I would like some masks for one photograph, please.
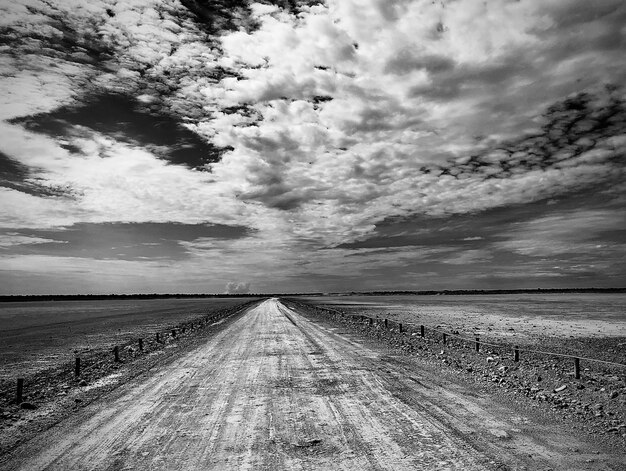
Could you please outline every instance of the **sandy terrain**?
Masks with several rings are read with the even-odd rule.
[[[376,296],[302,297],[305,301],[367,315],[385,317],[399,322],[420,324],[468,333],[474,333],[509,339],[518,338],[521,344],[538,336],[555,338],[626,337],[626,294],[586,294],[568,293],[564,294],[545,294],[446,296]]]
[[[359,338],[328,324],[313,322],[274,299],[264,302],[230,324],[204,345],[143,379],[120,387],[107,401],[95,403],[0,459],[1,470],[148,469],[278,470],[283,469],[390,470],[450,470],[509,469],[619,469],[608,464],[619,458],[595,454],[593,447],[554,425],[548,426],[495,403],[492,399],[439,377],[434,371],[417,370],[406,360],[366,346]]]

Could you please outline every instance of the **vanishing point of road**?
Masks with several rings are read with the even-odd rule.
[[[6,464],[8,469],[43,470],[348,470],[462,470],[497,469],[494,456],[511,449],[509,457],[515,462],[516,451],[513,446],[475,447],[462,437],[473,432],[471,422],[487,428],[501,426],[498,417],[465,400],[453,391],[430,383],[415,372],[404,371],[402,363],[381,363],[381,354],[330,326],[315,322],[284,305],[276,299],[270,299],[250,309],[201,346],[140,381],[121,386],[122,394],[91,408],[81,420],[61,423],[46,432]],[[523,438],[515,442],[536,454],[542,454],[542,446]],[[450,414],[436,405],[440,400],[458,407],[458,414]]]

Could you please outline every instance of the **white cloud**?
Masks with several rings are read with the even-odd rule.
[[[626,72],[621,50],[612,46],[605,36],[624,37],[619,21],[624,9],[618,1],[603,1],[578,13],[579,1],[482,2],[477,0],[439,3],[403,0],[336,0],[304,9],[296,17],[274,6],[252,4],[251,17],[261,26],[253,31],[238,30],[211,40],[178,3],[150,0],[83,2],[41,2],[24,0],[3,5],[1,18],[16,31],[16,55],[7,53],[0,63],[3,119],[30,115],[82,100],[85,94],[116,90],[131,95],[155,111],[172,113],[194,131],[217,144],[234,148],[202,173],[161,161],[150,151],[77,126],[63,141],[27,132],[16,125],[0,124],[2,152],[31,168],[33,183],[69,190],[65,196],[43,198],[1,188],[0,224],[6,227],[54,227],[80,222],[129,221],[213,222],[257,228],[256,236],[222,246],[213,240],[189,246],[204,264],[203,252],[212,252],[222,273],[238,280],[237,270],[284,267],[285,262],[326,275],[339,267],[331,261],[340,252],[327,248],[366,237],[385,218],[424,214],[437,216],[477,212],[494,207],[527,203],[620,175],[621,170],[611,162],[623,153],[623,137],[602,136],[594,147],[573,158],[563,149],[562,160],[545,168],[521,165],[528,155],[521,152],[508,174],[501,169],[515,159],[494,150],[506,139],[516,139],[539,128],[543,109],[569,94],[619,79]],[[392,263],[402,265],[410,255],[399,250],[385,255],[360,255],[357,263],[338,257],[356,270]],[[62,23],[72,26],[85,41],[69,56],[59,49]],[[528,254],[538,250],[533,237],[517,234],[515,251]],[[472,155],[485,154],[482,165],[474,169],[464,166]],[[467,263],[481,254],[469,252],[447,263]],[[81,153],[69,153],[62,145],[73,145]],[[246,254],[244,262],[234,260],[234,252]],[[102,49],[98,59],[86,45]],[[581,47],[567,49],[568,41]]]
[[[585,254],[589,256],[594,256],[623,253],[623,244],[608,244],[603,241],[602,233],[622,230],[626,225],[626,218],[622,211],[610,210],[589,210],[571,211],[549,216],[538,218],[522,224],[517,224],[514,229],[505,234],[506,240],[494,244],[498,248],[508,250],[521,254],[539,257],[546,256],[550,257],[566,254]]]
[[[246,294],[250,292],[250,283],[244,282],[230,282],[226,284],[226,294]]]
[[[63,241],[57,241],[57,240],[28,236],[24,236],[17,233],[7,233],[0,236],[0,248],[7,248],[15,246],[24,245],[33,245],[51,243],[66,243]]]

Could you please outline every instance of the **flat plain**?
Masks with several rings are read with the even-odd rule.
[[[621,450],[594,443],[558,423],[523,408],[516,409],[436,365],[397,354],[324,316],[316,316],[305,305],[297,309],[272,298],[233,317],[223,328],[188,353],[141,376],[120,384],[117,389],[88,405],[0,457],[0,469],[57,470],[91,469],[218,470],[483,470],[522,469],[617,470],[624,455]],[[79,387],[70,392],[75,400],[86,394]],[[29,415],[33,419],[46,412],[41,409]]]
[[[304,297],[300,299],[317,304],[338,307],[363,314],[389,318],[400,322],[422,324],[467,332],[474,332],[492,336],[513,337],[529,340],[536,336],[571,337],[626,337],[626,293],[608,294],[582,293],[539,294],[523,293],[519,294],[483,295],[444,295],[334,296]]]
[[[36,373],[73,358],[75,354],[100,348],[126,343],[138,337],[152,336],[156,332],[166,330],[177,324],[199,317],[209,312],[241,304],[249,299],[247,298],[200,298],[125,300],[46,301],[0,303],[0,380]]]
[[[359,315],[403,318],[433,327],[444,319],[458,321],[458,328],[478,325],[486,333],[497,335],[490,317],[502,316],[502,333],[510,336],[507,325],[529,317],[527,337],[545,343],[546,335],[535,327],[546,317],[557,323],[564,305],[577,305],[580,318],[584,320],[584,303],[558,300],[478,297],[425,299],[414,296],[405,298],[361,299],[319,297],[302,300],[287,299],[169,300],[125,302],[115,306],[98,301],[82,315],[80,304],[58,305],[59,318],[49,306],[36,306],[17,329],[57,333],[65,341],[81,330],[90,343],[110,346],[111,336],[134,336],[209,313],[224,312],[224,317],[210,316],[181,335],[172,335],[140,352],[125,350],[121,362],[114,362],[110,351],[99,350],[100,359],[91,358],[93,371],[75,378],[68,363],[62,374],[41,371],[39,381],[27,381],[29,408],[12,402],[10,393],[0,407],[0,470],[142,469],[389,470],[409,469],[510,470],[551,469],[586,470],[621,470],[626,454],[626,379],[620,370],[584,367],[582,379],[573,377],[569,358],[534,357],[523,351],[521,362],[514,362],[509,352],[486,347],[475,353],[472,346],[451,342],[445,345],[430,332],[425,338],[394,323],[364,322]],[[594,336],[595,349],[579,350],[588,336],[571,337],[554,330],[555,346],[568,344],[588,355],[600,354],[602,345],[618,346],[622,336]],[[596,303],[596,317],[619,327],[621,298]],[[36,311],[49,313],[37,318]]]

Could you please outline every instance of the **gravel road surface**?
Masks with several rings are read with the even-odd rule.
[[[572,447],[588,450],[565,431],[535,426],[525,418],[424,372],[411,370],[408,364],[389,358],[334,327],[314,322],[283,305],[275,298],[257,305],[197,349],[141,380],[122,385],[110,398],[92,405],[15,450],[1,465],[0,469],[49,470],[212,470],[416,470],[545,469],[617,469],[599,464],[591,465],[584,453],[568,453]]]

